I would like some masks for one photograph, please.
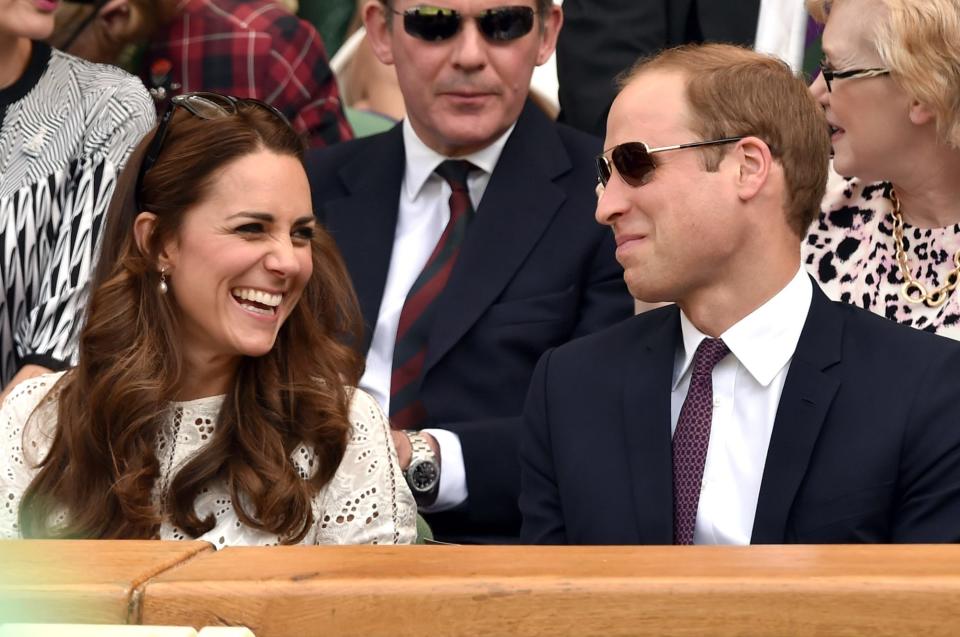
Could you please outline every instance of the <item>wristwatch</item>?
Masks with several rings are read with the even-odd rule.
[[[439,482],[440,470],[436,455],[423,434],[418,431],[404,431],[410,442],[412,450],[410,463],[405,472],[405,478],[418,504],[425,504],[424,500],[432,500],[431,496],[435,497]]]

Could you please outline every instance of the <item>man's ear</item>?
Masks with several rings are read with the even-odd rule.
[[[536,63],[538,66],[544,64],[550,57],[553,53],[556,47],[558,36],[562,27],[563,21],[563,16],[562,7],[553,4],[543,18],[543,27],[540,36],[540,44]]]
[[[97,19],[111,39],[116,42],[127,42],[137,30],[137,26],[143,18],[127,0],[108,0],[99,10]]]
[[[772,155],[769,148],[765,142],[757,137],[747,136],[738,142],[731,154],[737,163],[737,189],[740,199],[746,201],[756,196],[767,182],[773,161]]]
[[[393,30],[396,20],[400,20],[403,16],[387,16],[388,7],[378,0],[370,0],[361,8],[361,14],[366,31],[366,36],[372,50],[381,63],[391,66],[394,62],[392,47]]]
[[[175,265],[178,249],[175,241],[169,241],[162,245],[156,245],[154,234],[156,228],[157,218],[155,214],[150,212],[141,212],[136,217],[133,227],[134,236],[139,252],[149,259],[156,259],[157,268],[172,269]]]

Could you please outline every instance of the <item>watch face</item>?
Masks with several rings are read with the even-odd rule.
[[[411,478],[410,483],[411,488],[418,492],[427,492],[433,489],[438,479],[438,473],[436,465],[433,462],[421,460],[412,467],[410,471]]]

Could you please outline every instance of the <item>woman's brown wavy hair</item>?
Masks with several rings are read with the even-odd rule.
[[[203,200],[220,171],[231,162],[262,149],[303,159],[304,146],[300,137],[261,106],[241,102],[238,114],[208,121],[180,109],[175,112],[159,159],[143,180],[141,207],[154,213],[158,219],[146,254],[138,248],[133,229],[138,211],[134,195],[137,174],[153,133],[139,144],[120,179],[108,212],[100,261],[95,274],[85,327],[80,337],[78,366],[64,375],[50,395],[58,397],[58,424],[52,447],[23,498],[19,515],[23,537],[94,538],[158,538],[161,515],[151,496],[161,469],[154,449],[162,421],[170,417],[170,401],[180,393],[185,359],[178,339],[180,319],[172,295],[158,293],[157,248],[176,235],[190,209]],[[279,535],[287,544],[302,540],[312,524],[311,497],[332,478],[344,454],[349,434],[349,389],[358,383],[363,364],[355,348],[361,319],[346,270],[330,236],[319,227],[312,243],[313,273],[268,355],[243,358],[221,409],[213,440],[177,473],[163,497],[165,513],[175,525],[196,538],[216,525],[213,515],[200,519],[193,505],[202,488],[216,479],[225,482],[241,523]],[[289,458],[301,441],[317,452],[317,472],[304,480]],[[59,512],[66,511],[65,522],[53,523]]]

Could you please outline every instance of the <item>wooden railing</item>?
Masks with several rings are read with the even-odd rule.
[[[135,623],[137,601],[145,584],[152,578],[186,562],[199,553],[213,551],[206,542],[104,541],[0,541],[0,622],[60,622],[116,624],[121,623]]]
[[[216,553],[200,542],[0,542],[0,621],[132,623],[159,625],[247,625],[259,637],[322,635],[345,637],[353,635],[425,636],[458,635],[854,635],[960,635],[960,546],[582,547],[283,547],[226,549]]]

